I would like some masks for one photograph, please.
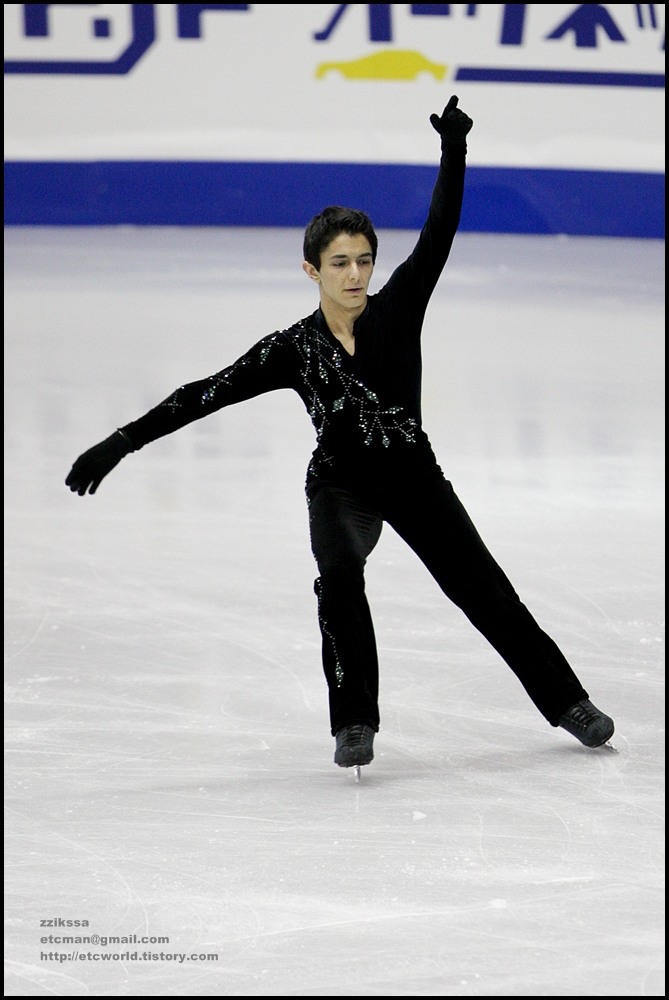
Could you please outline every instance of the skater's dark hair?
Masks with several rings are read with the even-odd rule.
[[[326,247],[341,233],[349,235],[362,235],[366,237],[371,247],[373,263],[375,262],[378,248],[378,240],[372,223],[368,215],[361,211],[340,206],[328,206],[310,221],[305,231],[303,251],[305,259],[319,271],[321,267],[321,256]]]

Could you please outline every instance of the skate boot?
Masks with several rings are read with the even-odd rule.
[[[368,764],[373,760],[373,743],[375,732],[371,727],[363,724],[353,724],[339,730],[336,734],[336,746],[334,762],[341,767],[357,767]]]
[[[604,714],[591,703],[588,699],[584,699],[572,706],[560,719],[558,725],[574,736],[587,747],[592,748],[604,746],[614,733],[614,724],[612,719]]]

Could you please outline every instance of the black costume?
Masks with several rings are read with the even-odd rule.
[[[329,688],[332,733],[355,722],[378,728],[378,666],[373,627],[364,587],[364,566],[386,520],[421,558],[447,596],[456,603],[513,669],[540,711],[554,727],[570,706],[588,696],[557,646],[539,627],[483,543],[437,463],[421,422],[421,329],[428,301],[447,259],[458,226],[463,195],[466,145],[442,143],[442,158],[426,222],[413,252],[395,271],[381,291],[371,296],[354,326],[355,354],[349,355],[329,329],[321,309],[287,329],[264,337],[234,364],[212,376],[180,387],[166,400],[121,431],[134,450],[220,408],[276,389],[291,388],[301,396],[315,426],[318,444],[309,465],[306,484],[312,545],[320,573],[315,585],[323,647],[323,665]]]

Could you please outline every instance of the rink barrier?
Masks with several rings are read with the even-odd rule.
[[[378,228],[416,229],[422,226],[436,174],[435,166],[337,163],[128,161],[70,162],[13,161],[5,163],[5,225],[79,226],[100,225],[302,227],[327,204],[342,204],[366,210]],[[664,239],[664,173],[468,166],[461,230],[476,232],[582,235]]]

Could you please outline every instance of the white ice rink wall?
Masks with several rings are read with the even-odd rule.
[[[326,203],[343,203],[365,208],[379,227],[420,227],[435,174],[439,141],[428,120],[455,93],[474,120],[462,228],[471,231],[581,234],[660,238],[664,233],[664,4],[5,4],[5,220],[7,224],[66,225],[99,224],[301,226]]]

